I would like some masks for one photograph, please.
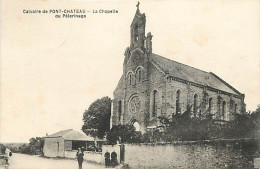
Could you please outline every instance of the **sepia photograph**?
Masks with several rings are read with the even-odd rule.
[[[0,169],[102,169],[106,168],[127,169],[165,169],[169,168],[184,169],[260,169],[260,0],[254,0],[135,0],[1,0],[0,5],[0,164]]]

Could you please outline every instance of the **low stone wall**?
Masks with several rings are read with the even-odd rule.
[[[236,141],[218,141],[216,142],[179,142],[168,144],[125,144],[124,164],[128,165],[130,169],[131,168],[184,168],[252,168],[253,164],[253,158],[250,157],[250,149],[257,149],[257,146],[253,143],[248,143]],[[244,149],[249,150],[246,153]]]
[[[84,160],[90,161],[92,162],[99,163],[101,164],[103,160],[102,155],[102,153],[100,152],[95,152],[85,151],[84,154]],[[65,151],[65,157],[68,158],[74,158],[75,160],[76,156],[77,150],[73,150],[69,151]]]

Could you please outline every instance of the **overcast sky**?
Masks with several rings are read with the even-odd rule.
[[[123,66],[124,52],[130,41],[130,26],[136,10],[136,1],[93,1],[11,0],[3,0],[1,6],[1,111],[0,142],[28,142],[29,138],[37,136],[43,136],[47,133],[51,134],[61,130],[72,128],[80,131],[82,124],[82,117],[83,113],[93,101],[104,96],[111,97],[122,73]],[[146,33],[153,32],[153,52],[173,60],[207,71],[213,72],[245,95],[245,101],[247,105],[247,110],[255,110],[260,101],[260,38],[259,0],[236,1],[212,0],[179,1],[161,0],[159,1],[141,1],[140,10],[146,14]],[[23,9],[85,9],[91,11],[95,9],[117,9],[119,14],[99,14],[87,13],[87,19],[56,19],[53,14],[23,14]]]

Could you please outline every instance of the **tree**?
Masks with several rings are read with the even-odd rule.
[[[24,154],[37,155],[35,154],[40,155],[44,154],[43,153],[44,138],[40,137],[36,137],[34,138],[35,137],[31,138],[30,137],[29,144],[23,144],[23,145],[19,147],[19,152],[23,153]]]
[[[110,128],[110,124],[111,104],[111,99],[108,97],[104,97],[100,99],[99,99],[94,102],[89,106],[88,110],[85,111],[83,115],[83,121],[84,123],[82,127],[82,131],[87,134],[89,134],[95,137],[103,138],[106,132],[108,132]]]
[[[121,143],[138,143],[142,142],[142,136],[141,132],[135,131],[135,127],[133,125],[127,124],[125,125],[121,125],[113,126],[109,132],[108,131],[107,138],[108,144],[116,144],[118,140]]]
[[[34,154],[38,154],[43,152],[44,139],[40,137],[36,137],[34,138],[30,138],[29,143],[30,141],[29,146],[31,146],[31,150],[32,150]]]
[[[251,113],[251,118],[253,122],[258,128],[259,130],[260,126],[260,104],[259,104],[256,110]]]
[[[2,144],[0,144],[0,154],[5,154],[6,146]]]

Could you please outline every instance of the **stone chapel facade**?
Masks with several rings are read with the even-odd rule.
[[[150,32],[145,36],[146,15],[140,13],[138,2],[136,13],[130,27],[131,35],[130,47],[126,47],[123,68],[123,73],[113,94],[114,98],[112,102],[110,125],[127,124],[133,123],[141,132],[145,132],[148,126],[160,126],[157,116],[164,116],[170,119],[174,113],[182,113],[190,108],[192,117],[204,118],[209,114],[215,119],[226,121],[233,119],[235,113],[241,113],[245,110],[244,95],[238,91],[212,72],[207,72],[179,63],[156,54],[152,53],[152,35]]]

